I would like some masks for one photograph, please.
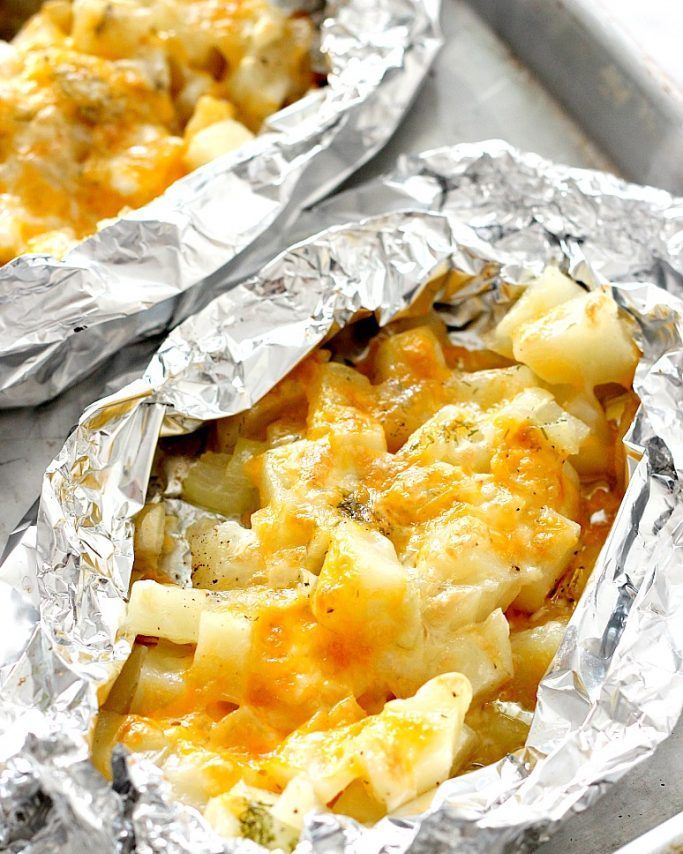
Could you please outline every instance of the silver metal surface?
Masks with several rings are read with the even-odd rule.
[[[662,187],[678,194],[683,194],[683,64],[680,59],[680,38],[683,31],[683,4],[676,0],[499,0],[469,0],[472,4],[510,45],[522,62],[528,65],[571,112],[588,134],[602,146],[629,179]]]
[[[384,153],[361,171],[353,183],[391,167],[397,154],[464,140],[474,140],[493,136],[504,137],[522,148],[577,165],[609,168],[609,163],[541,87],[462,1],[449,0],[442,15],[447,42],[417,103]],[[113,364],[55,402],[35,409],[0,414],[0,484],[3,500],[0,510],[0,540],[7,534],[37,494],[41,475],[85,404],[100,396],[111,378],[118,387],[124,382],[120,372],[128,370],[126,380],[144,365],[153,346],[146,344],[119,355]],[[588,812],[569,821],[544,850],[550,852],[578,851],[597,854],[610,851],[683,807],[683,781],[678,771],[677,753],[683,743],[681,728],[669,744],[665,744],[654,758],[620,783]]]
[[[680,813],[619,849],[615,854],[678,854],[683,848],[683,813]]]

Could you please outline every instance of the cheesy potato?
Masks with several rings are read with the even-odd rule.
[[[134,576],[124,634],[138,642],[103,704],[94,738],[94,762],[105,772],[113,742],[156,759],[180,799],[200,809],[219,833],[286,849],[295,844],[307,811],[326,808],[371,823],[387,813],[423,810],[436,786],[453,775],[494,761],[524,744],[536,700],[537,686],[558,648],[568,619],[609,529],[623,493],[625,468],[620,441],[638,403],[630,387],[639,352],[607,288],[588,293],[553,269],[529,285],[492,334],[489,350],[474,352],[453,346],[436,314],[401,320],[373,333],[361,357],[351,358],[343,333],[304,360],[248,412],[211,424],[183,450],[176,439],[159,464],[182,482],[183,499],[204,510],[184,533],[192,562],[191,585],[172,584],[164,565],[175,523],[165,504],[153,497],[136,519]]]
[[[162,193],[174,180],[251,139],[267,116],[302,96],[314,82],[309,60],[314,29],[308,17],[289,15],[266,0],[48,0],[9,43],[0,41],[0,264],[23,252],[46,252],[60,257],[77,241],[93,233],[101,223],[127,209],[140,207]]]

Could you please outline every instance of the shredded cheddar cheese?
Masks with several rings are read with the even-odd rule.
[[[275,848],[294,846],[307,810],[325,807],[369,823],[389,812],[422,809],[437,785],[460,771],[493,761],[524,744],[538,689],[624,493],[620,440],[637,404],[630,387],[638,351],[607,290],[590,295],[552,269],[530,285],[491,337],[492,350],[469,353],[452,345],[435,314],[399,321],[373,335],[361,359],[345,360],[344,340],[314,352],[245,414],[217,422],[206,431],[204,453],[180,464],[176,445],[164,464],[182,472],[184,499],[208,511],[185,532],[193,563],[192,588],[170,584],[163,567],[176,525],[161,503],[150,502],[137,519],[136,570],[124,633],[138,643],[103,706],[95,738],[94,759],[104,769],[114,740],[158,760],[178,797],[200,809],[221,834],[247,836]],[[585,315],[584,336],[598,335],[610,353],[597,380],[588,348],[568,365],[561,335],[577,340],[574,328],[562,329],[563,318]],[[554,372],[553,352],[562,352],[562,384],[543,381],[541,374]],[[536,370],[512,358],[519,341],[533,353]],[[547,328],[555,329],[546,360],[538,360]]]
[[[61,256],[78,240],[94,232],[101,222],[131,208],[142,206],[162,193],[177,178],[249,140],[269,114],[300,97],[314,83],[309,61],[313,27],[307,17],[292,17],[265,0],[48,0],[10,43],[0,42],[0,264],[23,252],[48,252]]]

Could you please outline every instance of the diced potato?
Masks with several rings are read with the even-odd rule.
[[[231,455],[206,452],[191,466],[183,483],[183,498],[189,502],[229,517],[251,512],[258,506],[258,492],[245,470],[245,464],[255,456],[261,453],[264,447],[262,443],[239,438]]]
[[[182,485],[182,497],[188,502],[227,516],[232,508],[231,495],[227,494],[223,482],[226,468],[230,459],[230,455],[205,452],[189,468]]]
[[[345,365],[330,362],[319,366],[314,380],[307,392],[309,401],[308,422],[308,438],[317,439],[331,434],[344,442],[344,451],[339,456],[357,455],[364,452],[370,455],[386,452],[386,443],[383,426],[371,413],[373,392],[368,379],[357,371]]]
[[[495,329],[492,337],[491,346],[493,350],[509,358],[513,358],[513,339],[518,329],[526,323],[542,318],[550,309],[584,293],[581,287],[563,274],[555,267],[547,267],[539,277],[528,284],[525,290],[518,300],[507,312]]]
[[[442,631],[454,632],[469,624],[483,621],[490,613],[498,608],[506,609],[519,593],[524,583],[538,576],[533,567],[522,567],[513,564],[495,551],[485,522],[471,515],[437,518],[422,538],[422,545],[417,556],[416,572],[423,601],[423,614],[427,629],[437,627]]]
[[[184,157],[185,164],[189,170],[194,170],[210,162],[219,156],[237,149],[254,138],[254,134],[244,125],[233,118],[226,118],[197,131],[189,140]]]
[[[514,397],[525,389],[537,386],[537,381],[532,371],[524,365],[516,365],[509,367],[475,371],[458,376],[453,381],[454,391],[459,401],[475,403],[484,410],[497,405],[503,401]]]
[[[484,419],[482,411],[476,403],[463,403],[443,407],[412,434],[398,454],[398,458],[405,458],[418,465],[425,465],[437,462],[444,462],[459,466],[469,473],[486,471],[489,466],[495,434],[494,426],[489,419]]]
[[[200,810],[204,807],[211,796],[216,794],[224,787],[230,787],[238,781],[240,776],[240,766],[229,758],[191,743],[181,743],[180,748],[169,752],[162,766],[164,777],[171,783],[175,796],[185,803]]]
[[[274,762],[281,773],[290,778],[302,772],[309,778],[320,801],[327,804],[355,780],[362,780],[372,796],[388,810],[392,810],[447,779],[462,727],[464,718],[472,696],[468,680],[460,673],[446,673],[427,682],[410,699],[390,701],[381,712],[352,725],[323,733],[292,734],[274,754]]]
[[[581,530],[579,525],[548,507],[544,507],[538,515],[534,529],[533,539],[530,544],[530,558],[541,574],[530,580],[524,580],[522,587],[515,600],[515,606],[529,613],[533,613],[541,607],[557,581],[569,564],[578,542]]]
[[[262,118],[276,111],[286,98],[288,90],[291,84],[287,77],[273,60],[269,50],[269,55],[247,54],[241,61],[230,78],[229,95],[234,103],[241,105],[247,100],[251,112]]]
[[[223,120],[232,119],[236,113],[233,105],[226,101],[207,94],[198,97],[192,116],[186,125],[184,134],[186,139],[191,139],[200,131]]]
[[[266,440],[269,448],[277,447],[301,440],[306,434],[306,427],[304,422],[297,419],[280,419],[267,426],[266,433]]]
[[[259,461],[258,482],[262,504],[287,504],[298,501],[292,494],[297,492],[302,482],[307,482],[307,497],[310,501],[314,494],[326,488],[326,480],[319,476],[313,484],[313,472],[317,470],[322,475],[326,473],[326,458],[328,454],[328,446],[323,442],[316,442],[306,439],[266,451]]]
[[[262,583],[265,579],[265,566],[257,538],[253,531],[243,527],[234,520],[220,523],[197,523],[188,530],[187,537],[191,549],[193,570],[192,581],[194,587],[212,590],[224,590],[246,586],[252,583]]]
[[[232,808],[232,800],[228,792],[223,794],[215,796],[208,801],[203,814],[206,820],[221,837],[228,838],[232,838],[240,836],[240,823],[235,813],[239,811]],[[239,809],[244,810],[244,805],[240,804]]]
[[[204,611],[200,617],[196,652],[189,676],[196,683],[205,684],[213,682],[220,687],[221,699],[238,704],[243,701],[249,651],[251,647],[252,623],[247,615],[226,609],[212,611]]]
[[[594,478],[614,470],[614,439],[611,433],[606,416],[599,402],[593,394],[567,387],[555,391],[559,404],[572,415],[579,419],[589,428],[590,432],[581,444],[579,453],[570,457],[570,462],[580,475]]]
[[[152,573],[156,571],[164,543],[165,529],[165,511],[162,503],[150,503],[145,505],[135,519],[134,548],[135,568],[141,572]]]
[[[270,725],[248,705],[241,705],[236,709],[228,713],[212,727],[212,742],[226,749],[235,748],[240,751],[247,750],[253,754],[267,753],[275,749],[282,740],[282,733]]]
[[[489,615],[486,620],[462,630],[448,639],[442,635],[440,639],[435,633],[427,647],[426,661],[429,674],[452,671],[456,668],[469,679],[473,694],[477,699],[489,695],[512,677],[513,671],[509,637],[509,627],[502,610],[496,610]]]
[[[514,688],[517,695],[526,698],[529,708],[533,708],[538,685],[548,669],[561,643],[566,631],[566,623],[561,620],[551,620],[541,625],[528,629],[511,633],[510,639],[515,677]]]
[[[124,630],[139,635],[162,638],[177,644],[197,643],[200,614],[211,602],[208,591],[183,588],[170,584],[162,584],[149,580],[135,581],[132,586]]]
[[[391,649],[381,659],[379,670],[384,676],[393,694],[400,697],[409,697],[428,680],[442,673],[460,672],[469,680],[475,700],[486,697],[509,680],[513,672],[508,623],[502,611],[497,609],[482,622],[467,627],[455,633],[440,630],[436,627],[428,627],[424,645],[414,650]]]
[[[193,657],[193,648],[160,641],[156,646],[146,647],[137,647],[144,650],[144,655],[130,704],[130,713],[136,715],[156,715],[174,701],[181,698],[186,689],[185,675],[192,663]]]
[[[419,625],[417,607],[414,594],[409,588],[407,571],[398,561],[393,545],[386,537],[353,521],[344,521],[332,531],[330,545],[312,599],[312,610],[319,623],[338,633],[376,641],[381,638],[410,646],[415,643]]]
[[[439,380],[443,379],[449,375],[441,345],[433,331],[428,326],[420,326],[382,339],[375,350],[373,364],[373,382],[380,383],[395,377],[407,379],[422,379],[429,378]]]
[[[540,428],[553,447],[563,458],[578,454],[583,443],[589,435],[589,428],[581,421],[561,408],[549,391],[538,388],[528,388],[500,407],[496,419],[501,425],[506,426],[512,423],[521,424],[530,423]]]
[[[360,780],[356,779],[349,784],[335,800],[331,807],[332,811],[337,814],[348,816],[364,824],[374,824],[386,815],[386,808]]]
[[[608,290],[598,290],[575,298],[551,310],[540,319],[523,325],[513,336],[513,349],[515,358],[527,365],[543,380],[556,384],[571,384],[578,388],[593,389],[597,384],[616,383],[628,388],[631,384],[638,357],[638,353],[624,322],[619,316],[618,308]]]
[[[468,724],[477,735],[475,747],[471,759],[476,764],[487,765],[497,761],[504,756],[523,745],[528,734],[531,715],[511,715],[505,713],[505,709],[514,704],[500,704],[496,701],[487,703],[482,707],[473,709],[466,718]]]
[[[271,815],[285,826],[295,828],[300,831],[303,827],[305,816],[313,810],[323,806],[317,798],[314,787],[305,775],[299,775],[290,781],[271,809]]]
[[[225,837],[243,836],[268,848],[288,851],[292,851],[298,840],[300,829],[300,821],[295,825],[283,820],[278,816],[277,806],[280,800],[286,797],[286,791],[279,796],[267,790],[253,787],[240,782],[229,791],[210,799],[204,811],[204,816],[215,829]],[[292,811],[283,806],[282,813],[287,816]],[[307,803],[302,789],[303,798],[302,807]]]

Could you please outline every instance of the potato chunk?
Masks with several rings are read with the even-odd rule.
[[[355,724],[326,732],[290,736],[276,753],[277,760],[287,778],[303,772],[312,782],[316,796],[326,804],[355,780],[361,779],[376,800],[391,810],[411,800],[448,777],[472,694],[468,679],[459,673],[446,673],[426,682],[412,698],[388,702],[382,712]]]
[[[197,643],[200,615],[208,605],[210,600],[208,591],[183,588],[170,584],[162,584],[149,580],[140,580],[132,585],[126,621],[124,628],[132,634],[163,638],[177,644]]]
[[[199,522],[192,526],[188,532],[188,540],[192,554],[192,582],[194,587],[218,591],[247,586],[248,584],[261,583],[265,580],[265,567],[258,540],[254,532],[233,521],[227,521],[219,524]]]
[[[418,628],[417,602],[409,589],[407,572],[398,561],[393,545],[386,537],[353,521],[344,521],[332,531],[330,546],[319,577],[312,601],[313,612],[319,623],[336,632],[372,641],[394,641],[406,645],[414,644]]]
[[[585,294],[562,304],[535,321],[529,322],[517,330],[513,338],[514,357],[529,367],[546,382],[558,384],[563,383],[589,389],[601,384],[616,383],[625,387],[630,387],[639,354],[625,325],[619,316],[618,307],[607,289]]]
[[[576,297],[581,296],[584,292],[582,288],[554,267],[547,267],[539,277],[529,283],[521,296],[508,311],[495,328],[492,338],[492,349],[509,358],[513,358],[513,340],[518,330],[525,324],[547,314],[549,310]]]
[[[247,676],[247,662],[252,640],[252,625],[249,615],[232,611],[228,609],[205,611],[200,616],[196,651],[189,677],[196,683],[214,682],[220,685],[221,699],[238,704],[243,701],[245,684]]]

